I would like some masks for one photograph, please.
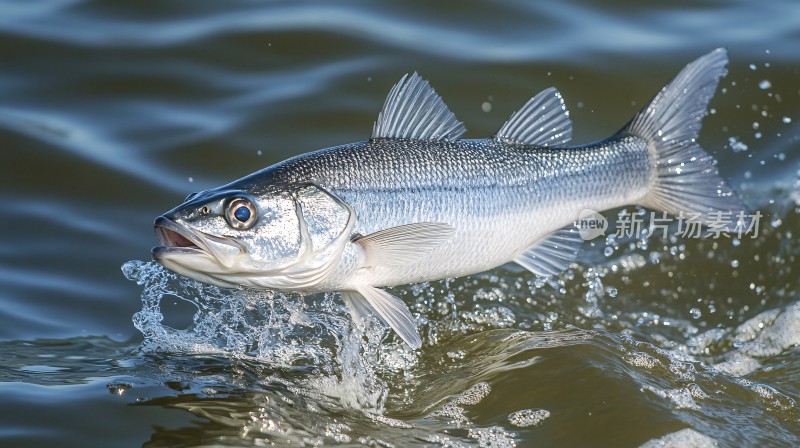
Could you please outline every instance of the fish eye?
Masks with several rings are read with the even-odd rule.
[[[242,230],[246,230],[252,227],[257,222],[258,218],[257,212],[254,204],[249,198],[237,197],[228,202],[225,212],[225,218],[229,225],[235,229]]]

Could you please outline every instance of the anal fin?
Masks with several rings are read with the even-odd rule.
[[[536,275],[545,276],[555,275],[567,269],[576,258],[583,241],[575,226],[571,225],[560,229],[540,239],[514,259],[516,263],[527,269]]]

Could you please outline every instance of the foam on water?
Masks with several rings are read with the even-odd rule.
[[[691,338],[686,345],[678,346],[681,351],[698,355],[713,355],[711,364],[718,370],[727,374],[739,377],[748,375],[763,367],[759,359],[767,359],[778,356],[800,344],[800,302],[795,302],[785,307],[766,310],[732,329],[718,328],[712,329]]]
[[[509,423],[514,426],[522,428],[536,426],[540,425],[546,418],[550,417],[550,412],[544,409],[524,409],[511,413],[508,417]]]
[[[697,395],[704,399],[708,397],[698,386],[693,384],[691,388],[690,387],[675,389],[670,389],[666,390],[651,386],[645,386],[644,389],[649,391],[662,398],[669,399],[675,407],[677,409],[688,409],[699,410],[700,408],[693,398],[693,395]]]
[[[639,447],[641,448],[715,448],[719,446],[716,440],[691,429],[687,428],[664,436],[660,438],[650,440]]]
[[[487,383],[483,382],[475,385],[458,395],[449,399],[444,405],[431,414],[431,417],[444,417],[450,419],[453,424],[460,426],[470,426],[470,422],[466,415],[464,406],[474,406],[480,403],[485,397],[489,395],[491,388]]]

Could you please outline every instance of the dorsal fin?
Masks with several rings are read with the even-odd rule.
[[[458,140],[466,130],[464,126],[447,107],[441,98],[428,83],[415,72],[411,75],[406,75],[392,88],[387,97],[383,107],[373,128],[372,138],[394,138],[436,140]]]
[[[551,87],[541,92],[532,98],[518,111],[514,113],[498,132],[495,138],[499,141],[510,143],[519,143],[547,147],[555,147],[563,145],[570,141],[572,133],[572,124],[561,94],[556,89]]]

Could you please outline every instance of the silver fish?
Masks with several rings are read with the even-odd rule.
[[[380,287],[470,275],[513,261],[537,275],[555,275],[573,263],[582,241],[573,223],[584,208],[601,211],[634,203],[673,214],[700,213],[707,224],[715,212],[742,217],[745,206],[717,172],[714,159],[696,143],[707,106],[727,68],[726,50],[717,49],[691,63],[620,131],[608,139],[583,146],[566,146],[571,137],[571,123],[561,95],[552,87],[533,97],[502,126],[495,136],[485,139],[462,139],[465,129],[427,82],[415,73],[404,77],[391,89],[368,141],[343,145],[293,157],[221,187],[189,195],[184,203],[156,219],[155,230],[161,246],[153,248],[153,258],[167,268],[196,280],[223,287],[240,287],[302,292],[339,291],[357,324],[373,310],[413,348],[422,346],[413,318],[405,304]]]

